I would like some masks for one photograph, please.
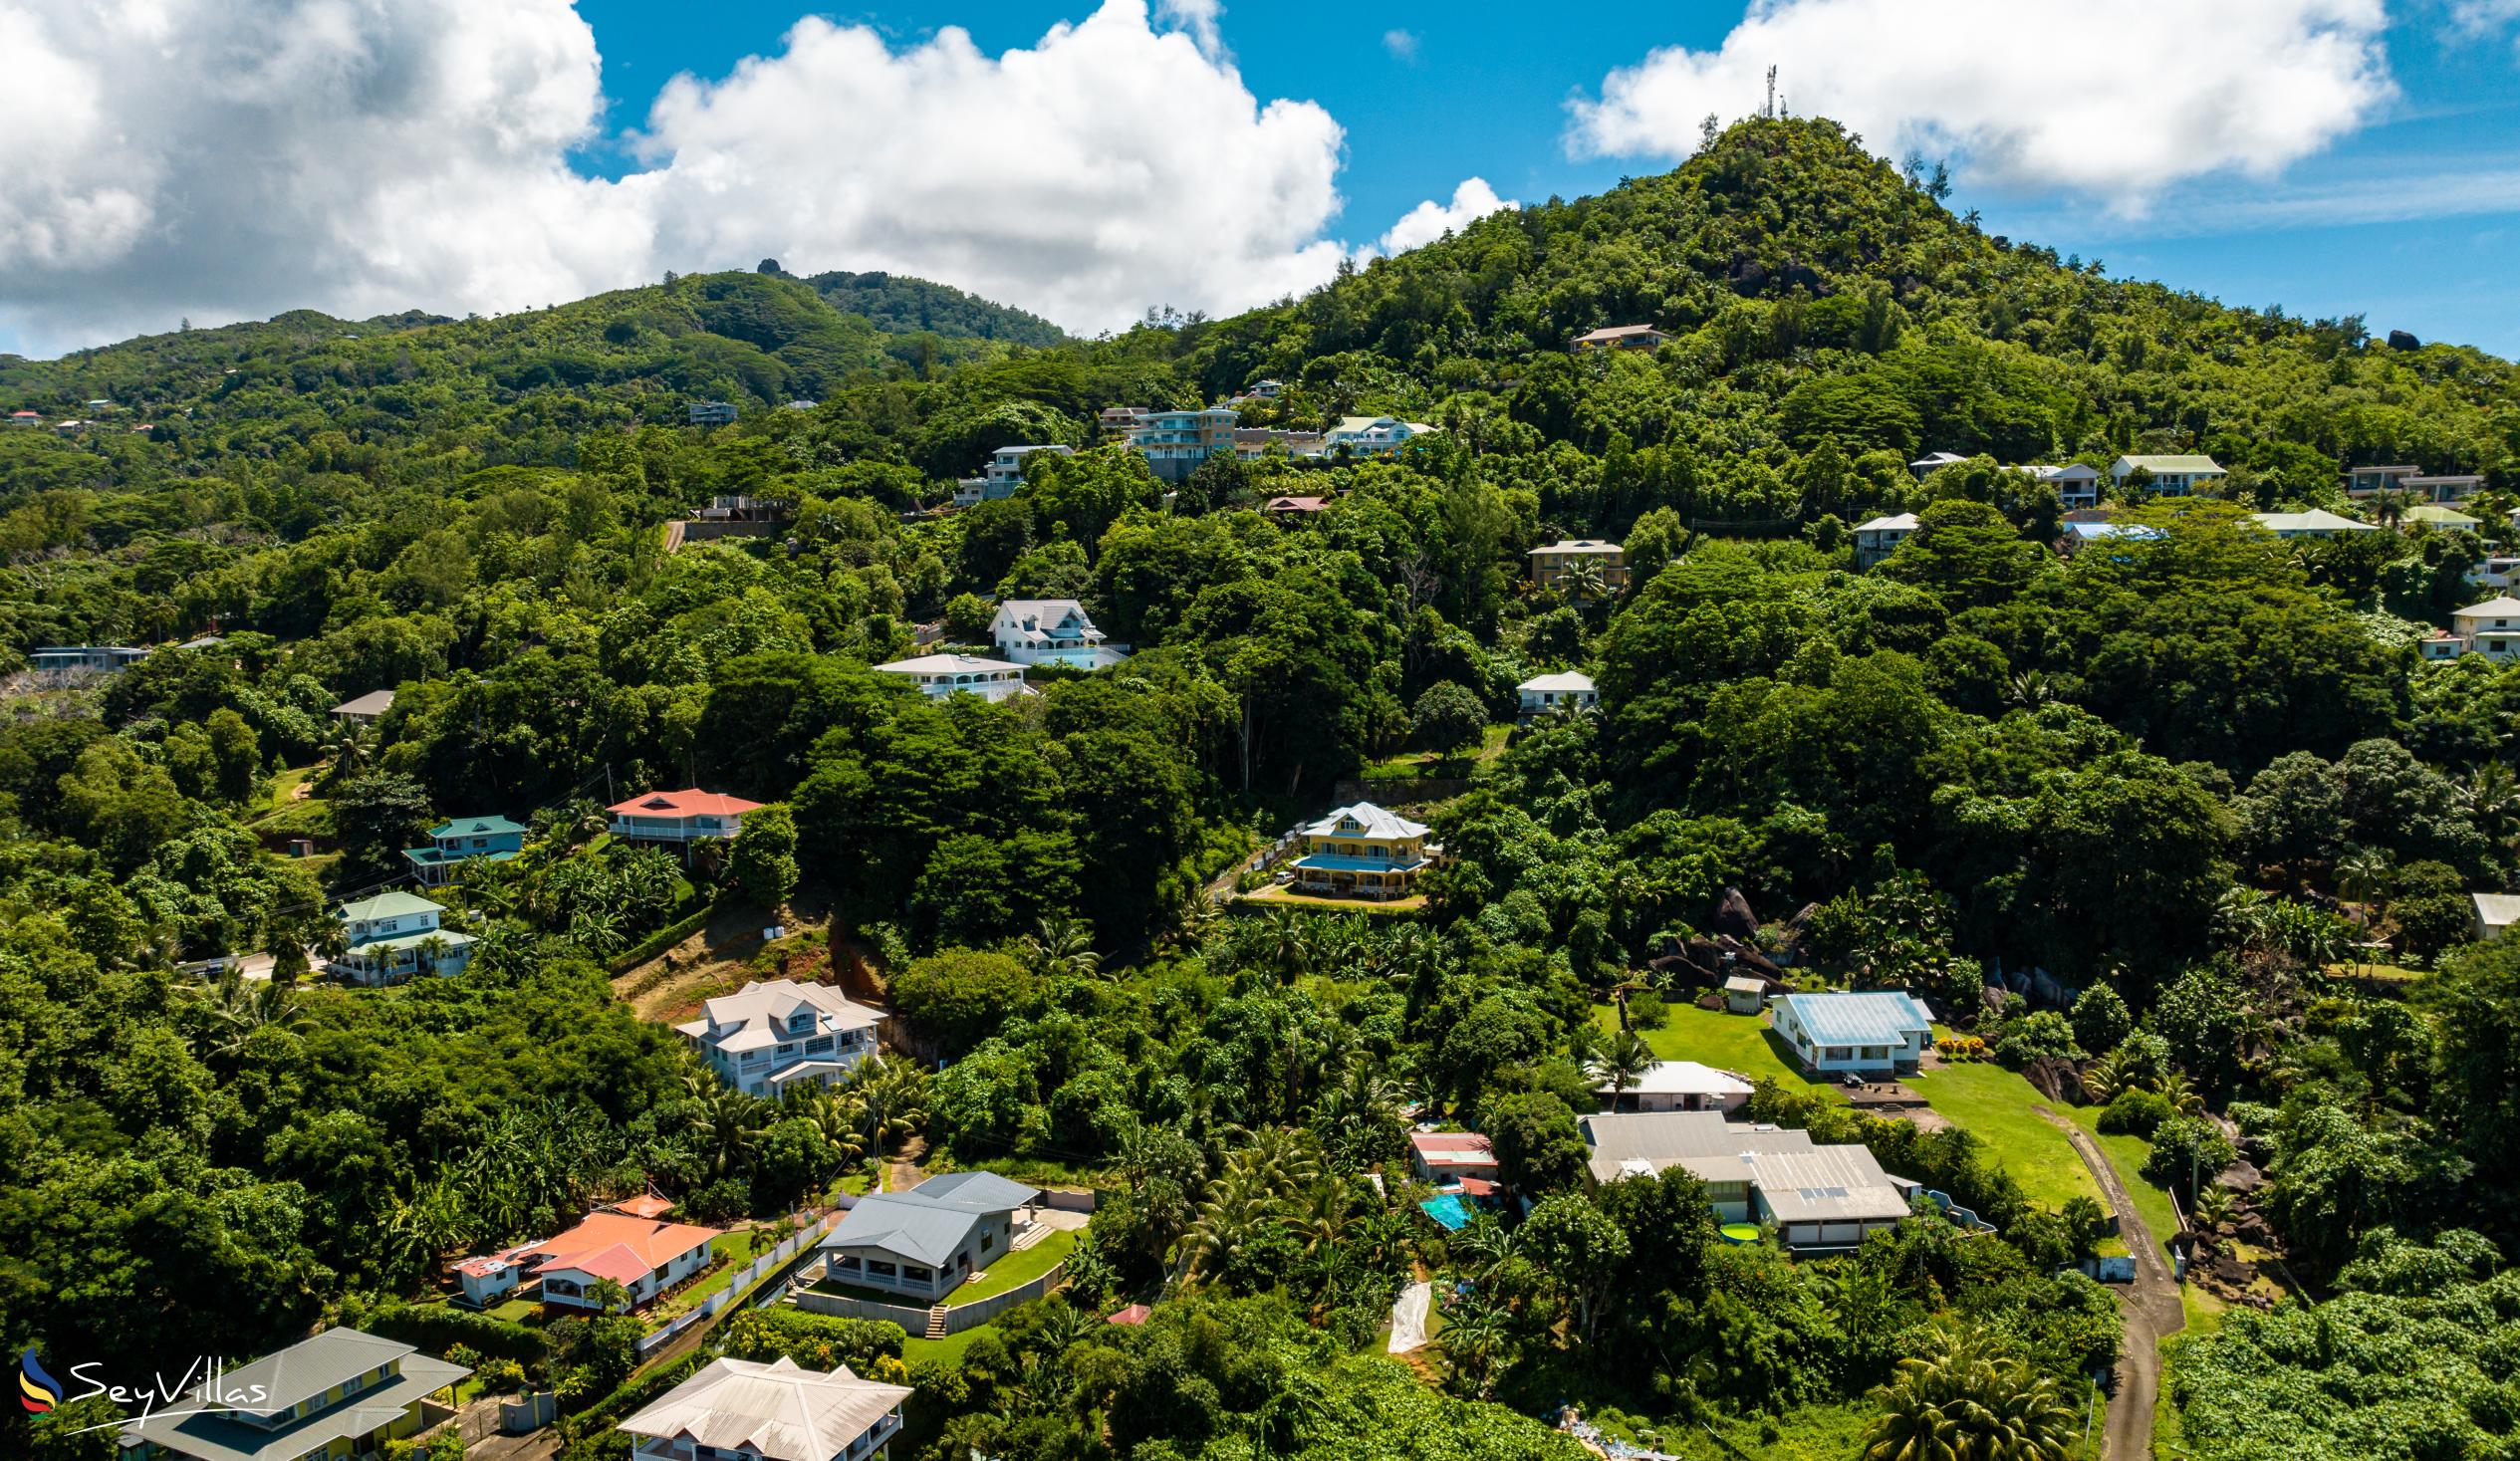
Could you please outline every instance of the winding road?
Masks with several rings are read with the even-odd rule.
[[[2185,1309],[2161,1245],[2147,1230],[2113,1163],[2084,1128],[2042,1106],[2036,1113],[2064,1131],[2103,1190],[2109,1206],[2120,1218],[2120,1235],[2136,1258],[2136,1280],[2117,1294],[2125,1324],[2117,1389],[2107,1409],[2104,1455],[2111,1461],[2151,1461],[2151,1434],[2160,1381],[2159,1341],[2184,1329]]]

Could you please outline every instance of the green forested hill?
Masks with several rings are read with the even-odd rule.
[[[945,337],[990,340],[1047,348],[1066,343],[1069,337],[1059,327],[1026,312],[990,303],[949,286],[885,272],[853,273],[842,271],[809,276],[806,281],[837,309],[867,318],[882,330],[897,334],[933,333]]]
[[[775,1308],[723,1337],[748,1357],[851,1364],[915,1387],[904,1456],[1238,1461],[1267,1455],[1539,1456],[1563,1442],[1451,1408],[1477,1399],[1694,1446],[1710,1423],[1780,1461],[1892,1419],[1931,1429],[1936,1386],[1966,1386],[2068,1444],[2119,1341],[2118,1305],[2074,1271],[2106,1225],[2017,1179],[2018,1129],[1924,1129],[1770,1086],[1750,1106],[1957,1198],[1997,1232],[1920,1219],[1823,1261],[1719,1240],[1693,1177],[1588,1186],[1576,1114],[1653,1054],[1604,1031],[1699,994],[1708,926],[1740,927],[1731,888],[1769,921],[1733,955],[1795,952],[1794,980],[1914,990],[2004,1063],[2070,1063],[2141,1202],[2223,1163],[2236,1129],[2268,1183],[2219,1200],[2288,1283],[2388,1292],[2366,1258],[2393,1233],[2457,1258],[2437,1310],[2497,1299],[2484,1274],[2520,1241],[2520,941],[2473,942],[2469,892],[2520,890],[2520,664],[2414,649],[2460,604],[2520,485],[2520,385],[2507,362],[2139,285],[1981,231],[1821,121],[1742,122],[1676,172],[1501,215],[1273,308],[1074,342],[913,281],[713,274],[489,321],[280,319],[0,365],[0,404],[103,417],[98,430],[0,435],[0,1348],[132,1366],[270,1346],[430,1294],[449,1259],[555,1231],[601,1200],[653,1189],[704,1222],[774,1221],[916,1132],[931,1163],[1102,1187],[1064,1302],[1019,1307],[953,1350]],[[722,1090],[606,978],[698,927],[794,929],[753,970],[872,969],[912,1060],[777,1103]],[[1360,777],[1444,845],[1409,917],[1223,916],[1201,891]],[[335,989],[304,966],[342,899],[388,883],[433,821],[499,814],[531,827],[528,851],[430,891],[480,941],[462,974]],[[1095,437],[1100,408],[1201,404],[1267,377],[1287,387],[1242,420],[1298,428],[1384,411],[1442,428],[1382,460],[1214,459],[1177,485]],[[1132,657],[1107,672],[1035,671],[1032,696],[927,698],[880,664],[987,638],[994,599],[1074,597]],[[2212,1461],[2263,1455],[2233,1395],[2315,1396],[2328,1323],[2279,1317],[2190,1344],[2173,1394]],[[2004,463],[2205,450],[2233,469],[2226,500],[2112,493],[2134,536],[2065,553],[2055,490]],[[635,1358],[621,1320],[470,1332],[562,1395],[577,1461],[618,1453],[601,1404]],[[1402,1180],[1410,1120],[1485,1130],[1530,1216],[1439,1236]],[[691,784],[765,803],[732,848],[682,858],[606,836],[606,800]],[[2383,460],[2485,475],[2471,535],[2338,498],[2339,466]],[[1443,1294],[1442,1333],[1406,1369],[1361,1358],[1411,1274]],[[666,544],[665,521],[738,490],[787,510],[775,537]],[[176,645],[87,684],[19,674],[25,649],[58,641]],[[1529,551],[1576,534],[1623,540],[1630,583],[1535,584]],[[1009,442],[1052,442],[1010,497],[936,514],[952,479]],[[2245,511],[2326,502],[2376,520],[2354,538],[2278,540]],[[1511,727],[1526,678],[1584,670],[1600,707]],[[2511,1430],[2497,1370],[2442,1391],[2471,1440]],[[1638,322],[1674,337],[1653,353],[1571,356],[1571,334]],[[1920,529],[1883,562],[1858,566],[1849,525],[1912,510]],[[267,950],[275,982],[198,981],[177,961]],[[2067,1008],[2027,1008],[2030,967],[2087,991]],[[396,697],[373,727],[339,723],[331,707],[378,688]],[[742,402],[736,425],[688,427],[691,397]],[[2340,975],[2381,941],[2400,983]],[[2351,1300],[2337,1317],[2379,1333],[2390,1307]],[[1932,449],[1968,458],[1919,480],[1905,464]]]
[[[1030,340],[1040,322],[920,281],[873,276],[875,285],[840,292],[845,304],[785,276],[728,273],[696,276],[494,319],[449,320],[415,312],[352,323],[301,310],[271,320],[143,338],[43,363],[0,357],[0,404],[63,416],[87,415],[85,400],[115,401],[114,424],[148,422],[172,444],[241,427],[264,438],[317,425],[381,448],[426,433],[486,423],[514,436],[518,418],[678,422],[689,398],[718,398],[762,407],[832,393],[854,378],[926,373],[1003,352],[982,334]],[[852,310],[851,303],[882,311],[882,321]]]

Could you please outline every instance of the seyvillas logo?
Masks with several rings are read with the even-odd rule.
[[[27,1412],[38,1414],[49,1413],[61,1400],[63,1392],[61,1385],[47,1372],[38,1358],[34,1348],[30,1346],[22,1353],[20,1381],[21,1403]]]

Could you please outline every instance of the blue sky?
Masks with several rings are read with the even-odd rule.
[[[2086,197],[1962,183],[1951,205],[1978,208],[1990,229],[2105,261],[2115,276],[2155,278],[2239,305],[2277,305],[2311,318],[2363,313],[2371,324],[2520,356],[2520,63],[2508,35],[2470,36],[2445,27],[2443,7],[2417,6],[2393,21],[2385,45],[2403,97],[2375,124],[2266,180],[2228,176],[2186,186],[2148,218],[2116,219]],[[1501,196],[1521,200],[1587,194],[1671,164],[1665,157],[1570,156],[1565,141],[1569,98],[1597,91],[1606,72],[1661,46],[1715,47],[1742,16],[1741,6],[1710,3],[1423,6],[1274,0],[1225,9],[1220,38],[1255,97],[1316,100],[1345,127],[1344,210],[1334,228],[1362,240],[1464,175],[1484,176]],[[696,26],[687,9],[655,0],[580,0],[605,56],[606,94],[615,130],[637,125],[658,86],[678,70],[713,79],[747,55],[771,55],[803,10],[779,0],[723,0]],[[910,45],[943,26],[962,26],[986,53],[1033,45],[1051,24],[1083,15],[1086,4],[963,0],[816,11]],[[2491,176],[2501,207],[2429,219],[2394,199],[2458,191],[2462,176]],[[584,159],[596,171],[626,165],[617,148]],[[2072,60],[2059,57],[2060,85],[2103,85],[2071,80]],[[1409,43],[1386,46],[1389,31],[1406,32]],[[2386,221],[2336,222],[2375,211]]]
[[[1313,287],[1346,260],[1406,247],[1502,203],[1587,194],[1681,161],[1709,113],[1727,121],[1756,110],[1772,63],[1791,111],[1840,118],[1885,155],[1942,158],[1989,229],[2224,300],[2520,352],[2520,0],[1786,0],[1442,7],[1293,0],[905,0],[814,13],[789,0],[370,0],[308,24],[303,0],[154,0],[149,27],[96,24],[90,0],[21,0],[0,67],[13,160],[0,174],[0,350],[41,355],[143,333],[314,308],[353,320],[406,309],[493,314],[775,256],[793,270],[883,269],[936,278],[1089,333],[1120,328],[1155,304],[1227,313]]]

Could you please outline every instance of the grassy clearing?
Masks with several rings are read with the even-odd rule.
[[[2110,1159],[2131,1196],[2138,1213],[2156,1244],[2166,1252],[2169,1238],[2179,1230],[2175,1209],[2166,1190],[2142,1179],[2141,1173],[2151,1148],[2142,1138],[2123,1133],[2101,1133],[2098,1128],[2100,1106],[2064,1107],[2059,1111],[2091,1133]]]
[[[1425,905],[1425,896],[1415,894],[1402,898],[1378,901],[1359,898],[1333,898],[1309,896],[1273,884],[1241,895],[1241,901],[1267,905],[1287,905],[1344,912],[1360,912],[1373,916],[1396,916],[1415,913]]]
[[[1077,1230],[1055,1230],[1027,1248],[1013,1251],[990,1263],[982,1275],[954,1291],[948,1302],[955,1305],[971,1303],[1006,1292],[1043,1275],[1073,1253],[1080,1235]]]
[[[2055,1210],[2077,1195],[2108,1205],[2100,1187],[2065,1132],[2041,1117],[2032,1107],[2041,1104],[2057,1107],[2017,1073],[1992,1064],[1958,1064],[1908,1079],[1906,1083],[1946,1119],[1976,1135],[2020,1185],[2026,1198]]]
[[[700,1282],[682,1291],[656,1307],[650,1314],[651,1320],[669,1319],[694,1308],[727,1287],[734,1275],[752,1260],[755,1247],[753,1233],[749,1230],[721,1234],[712,1244],[712,1254],[716,1267]]]
[[[1745,1456],[1751,1461],[1840,1461],[1858,1454],[1873,1412],[1859,1404],[1804,1406],[1775,1417],[1739,1418],[1716,1421],[1713,1429],[1732,1450],[1721,1449],[1703,1430],[1673,1425],[1662,1428],[1659,1448],[1674,1454],[1707,1461],[1736,1461]]]
[[[933,1341],[914,1335],[905,1339],[902,1358],[906,1361],[933,1359],[952,1367],[960,1367],[965,1349],[982,1335],[995,1333],[993,1326],[982,1325]]]
[[[1789,1091],[1823,1093],[1843,1099],[1834,1084],[1809,1080],[1787,1057],[1782,1041],[1775,1037],[1763,1018],[1707,1010],[1685,1003],[1668,1005],[1666,1022],[1661,1029],[1639,1031],[1658,1059],[1689,1060],[1756,1079],[1773,1079]],[[1616,1007],[1604,1004],[1595,1008],[1595,1019],[1604,1031],[1616,1031],[1618,1024]]]

